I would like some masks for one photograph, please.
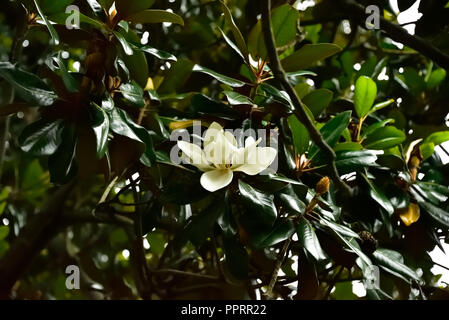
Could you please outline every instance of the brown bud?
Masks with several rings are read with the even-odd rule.
[[[330,185],[330,181],[328,177],[326,176],[327,177],[323,177],[316,185],[315,190],[317,194],[317,196],[320,196],[328,192],[329,190]]]
[[[412,156],[409,162],[409,168],[419,168],[420,164],[420,159],[418,157],[414,156]]]

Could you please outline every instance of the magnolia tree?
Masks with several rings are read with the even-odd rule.
[[[418,8],[422,15],[409,34],[398,21],[398,15],[416,2],[371,0],[272,1],[268,0],[224,1],[177,0],[25,0],[3,2],[0,14],[0,297],[16,299],[434,299],[449,297],[447,284],[440,281],[429,253],[449,240],[449,171],[444,144],[449,138],[447,123],[449,86],[445,73],[449,66],[448,7],[447,0],[421,1]],[[355,295],[351,286],[356,283],[363,288]]]

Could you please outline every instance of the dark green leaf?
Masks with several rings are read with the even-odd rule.
[[[375,162],[377,160],[377,156],[375,152],[371,150],[361,150],[359,151],[345,151],[337,152],[337,157],[336,164],[339,169],[345,172],[357,171],[365,167],[376,165]]]
[[[115,0],[115,6],[120,17],[124,17],[125,18],[134,13],[140,12],[150,7],[154,4],[155,0]],[[111,0],[107,5],[111,6],[112,4],[113,3],[109,4]],[[108,10],[110,8],[104,8]]]
[[[234,105],[253,105],[254,103],[251,99],[245,96],[233,91],[223,91],[223,93],[226,96],[229,103],[229,104]]]
[[[295,115],[290,115],[287,120],[289,127],[292,133],[293,143],[295,151],[295,155],[298,156],[305,154],[309,147],[310,139],[309,133],[303,124],[299,121]]]
[[[260,233],[254,236],[252,240],[253,244],[256,248],[264,248],[272,246],[286,240],[292,236],[295,231],[294,223],[289,219],[285,219],[281,218],[274,225],[271,231],[267,233]]]
[[[242,201],[247,208],[258,216],[264,221],[268,224],[273,224],[277,217],[277,211],[273,201],[274,197],[273,195],[268,194],[260,192],[249,185],[240,180],[239,181],[239,189]]]
[[[60,121],[49,122],[45,120],[38,120],[25,128],[19,138],[19,142],[22,150],[36,156],[50,155],[54,153],[61,142],[61,134],[62,126]]]
[[[317,89],[308,94],[302,99],[303,101],[307,106],[308,107],[315,117],[319,116],[328,106],[332,100],[333,96],[333,92],[327,89]]]
[[[126,99],[133,104],[138,107],[141,108],[145,106],[144,93],[143,89],[134,81],[130,82],[132,83],[123,84],[120,86],[119,91],[124,97]]]
[[[56,101],[57,97],[40,78],[33,74],[22,70],[18,68],[14,65],[8,62],[0,62],[0,77],[4,78],[15,90],[22,99],[32,104],[35,104],[39,106],[50,106]]]
[[[377,129],[373,132],[368,135],[366,139],[363,143],[364,147],[368,149],[378,150],[382,150],[391,148],[400,144],[405,141],[406,137],[404,132],[392,126],[388,126],[386,127],[382,127]]]
[[[301,218],[297,226],[296,231],[298,238],[300,244],[318,261],[326,259],[326,255],[323,251],[314,230],[312,225],[305,218]]]
[[[48,29],[51,36],[53,40],[55,45],[59,45],[59,37],[57,33],[52,24],[48,20],[46,16],[42,11],[39,5],[36,0],[34,0],[34,3],[38,12]]]
[[[394,208],[389,199],[379,187],[375,185],[372,181],[370,181],[366,175],[362,173],[363,174],[361,174],[368,184],[370,189],[370,194],[373,199],[383,208],[391,215],[394,213]]]
[[[394,251],[380,248],[373,253],[373,259],[375,263],[380,265],[384,269],[395,276],[400,278],[410,283],[411,280],[420,281],[420,277],[411,269],[401,262],[401,259],[398,259],[398,254],[400,257],[400,254]]]
[[[227,23],[230,28],[236,42],[238,50],[237,52],[240,52],[245,61],[248,61],[249,54],[247,46],[242,34],[236,25],[234,21],[231,13],[228,7],[221,0],[222,8]],[[233,47],[234,50],[237,49]]]
[[[61,142],[55,153],[49,157],[48,164],[51,178],[51,182],[57,184],[64,184],[68,182],[75,176],[76,172],[76,168],[75,155],[77,139],[75,127],[73,126],[67,126],[62,130],[61,137]]]
[[[90,109],[91,111],[91,117],[92,115],[91,124],[92,128],[94,131],[96,139],[97,153],[97,157],[102,158],[107,150],[107,145],[109,130],[109,118],[104,110],[94,103],[93,102]]]
[[[341,51],[340,47],[334,44],[326,43],[322,43],[320,44],[307,44],[297,51],[282,60],[282,65],[287,72],[292,72],[306,69],[313,66],[317,62],[325,59]]]
[[[146,10],[131,15],[127,17],[127,20],[136,23],[163,23],[165,22],[178,24],[182,26],[184,25],[183,19],[178,15],[168,11],[164,10]]]
[[[249,258],[248,253],[241,243],[237,241],[235,237],[231,238],[224,237],[223,240],[223,247],[225,255],[226,260],[226,264],[231,274],[238,279],[247,279],[249,271]]]
[[[334,146],[338,141],[344,130],[348,127],[351,117],[351,111],[346,111],[339,114],[332,119],[322,127],[320,131],[324,139],[330,146]],[[308,158],[311,159],[319,152],[319,147],[315,144],[313,144],[310,149]]]
[[[232,87],[241,87],[245,85],[245,83],[239,80],[228,77],[220,74],[210,69],[203,67],[199,65],[194,65],[192,71],[196,72],[200,72],[211,76],[216,79],[216,80]]]

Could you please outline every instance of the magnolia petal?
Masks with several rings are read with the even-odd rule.
[[[234,154],[238,149],[230,143],[223,133],[224,132],[219,132],[214,138],[215,140],[205,146],[204,151],[206,159],[211,163],[212,163],[217,167],[223,167],[230,164]]]
[[[235,171],[240,171],[246,174],[251,175],[256,175],[260,173],[269,167],[275,159],[277,154],[277,150],[273,148],[269,147],[257,147],[255,154],[255,158],[249,163],[244,164],[232,169]]]
[[[233,176],[232,170],[226,169],[220,170],[222,169],[216,169],[218,170],[213,170],[203,173],[200,180],[201,185],[207,190],[211,192],[214,192],[229,185],[231,183]]]
[[[209,170],[211,168],[208,162],[202,149],[198,145],[183,141],[178,141],[177,144],[187,159],[189,163],[195,166],[200,169],[200,170],[205,171]]]
[[[256,146],[261,142],[262,138],[259,138],[257,141],[253,138],[255,137],[250,136],[245,139],[245,148],[250,148],[254,146],[255,143]]]
[[[237,148],[237,141],[234,135],[234,134],[229,131],[224,131],[224,134],[226,138],[233,146]]]
[[[218,123],[217,122],[213,122],[206,131],[204,137],[204,148],[205,148],[211,143],[216,142],[217,135],[219,134],[223,134],[223,130],[222,126]]]

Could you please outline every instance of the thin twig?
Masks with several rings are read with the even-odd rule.
[[[343,270],[343,266],[340,266],[340,267],[336,274],[333,278],[329,283],[328,289],[323,299],[323,300],[327,300],[329,297],[331,293],[333,288],[334,288],[336,282],[340,275]]]
[[[294,113],[307,129],[312,139],[315,143],[326,155],[329,162],[330,170],[329,174],[336,186],[346,197],[350,197],[352,194],[352,190],[340,177],[335,163],[336,155],[334,151],[323,138],[321,134],[307,114],[304,105],[298,96],[296,92],[288,80],[286,74],[281,65],[277,51],[271,26],[271,16],[270,12],[271,8],[271,0],[262,1],[262,25],[265,41],[270,62],[271,69],[276,80],[283,86],[290,98],[295,108]]]
[[[279,255],[275,265],[267,291],[265,295],[269,298],[271,298],[273,289],[276,283],[278,276],[279,272],[292,240],[290,236],[285,242],[283,247]]]

